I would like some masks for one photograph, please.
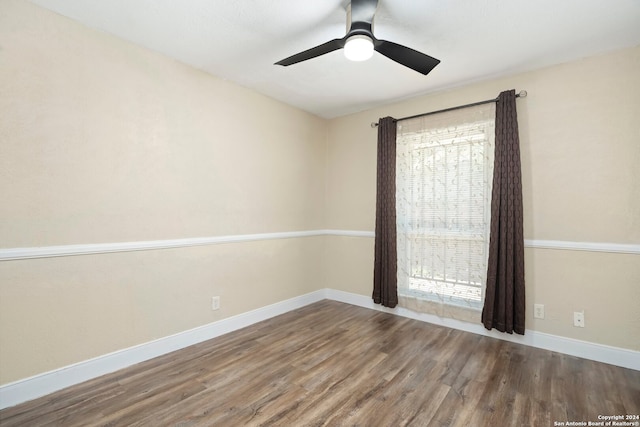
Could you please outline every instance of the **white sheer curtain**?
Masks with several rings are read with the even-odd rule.
[[[479,321],[486,278],[489,237],[491,190],[493,172],[495,103],[482,105],[399,122],[397,131],[396,172],[397,247],[399,304],[415,310],[470,321]]]

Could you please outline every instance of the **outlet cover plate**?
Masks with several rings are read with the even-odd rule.
[[[584,312],[574,312],[574,326],[576,327],[580,327],[584,328],[585,327],[585,323]]]
[[[544,305],[542,304],[534,304],[534,318],[540,319],[544,319],[545,314],[544,311]]]

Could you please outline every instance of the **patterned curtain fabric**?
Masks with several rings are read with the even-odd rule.
[[[396,224],[395,182],[396,178],[396,120],[390,117],[386,117],[379,120],[377,154],[377,184],[374,273],[374,280],[373,299],[375,303],[392,308],[398,304],[397,285]]]
[[[495,103],[478,106],[406,120],[398,124],[396,187],[398,275],[399,305],[418,311],[478,323],[482,306],[482,292],[486,280],[490,216],[491,188],[493,172]]]
[[[524,244],[523,233],[523,212],[520,156],[515,89],[500,93],[496,107],[495,153],[493,187],[491,207],[491,231],[485,300],[482,315],[482,322],[487,330],[494,328],[502,332],[524,334],[525,328]]]

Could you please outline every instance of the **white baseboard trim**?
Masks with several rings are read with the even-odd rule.
[[[640,352],[553,335],[535,331],[527,330],[524,336],[515,334],[511,335],[493,330],[489,331],[485,329],[483,325],[465,322],[447,318],[442,318],[435,315],[420,313],[401,307],[390,309],[374,303],[370,297],[327,288],[326,293],[327,298],[333,300],[375,310],[394,314],[413,319],[469,332],[516,343],[557,352],[640,371]]]
[[[38,398],[62,389],[136,364],[222,335],[316,302],[327,298],[324,289],[263,307],[189,330],[104,355],[0,386],[0,410],[9,407]]]
[[[525,336],[504,334],[494,331],[487,331],[483,326],[416,312],[403,308],[389,309],[373,303],[370,297],[332,289],[322,289],[317,291],[270,305],[163,338],[84,361],[58,369],[0,386],[0,409],[8,408],[127,367],[228,333],[325,299],[329,299],[379,311],[390,313],[417,320],[526,345],[571,355],[640,371],[640,352],[566,338],[528,330]]]

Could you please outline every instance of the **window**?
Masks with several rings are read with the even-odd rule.
[[[398,124],[396,150],[396,195],[398,254],[398,295],[479,310],[482,308],[484,287],[486,278],[489,237],[491,190],[493,171],[495,103],[404,121]]]

